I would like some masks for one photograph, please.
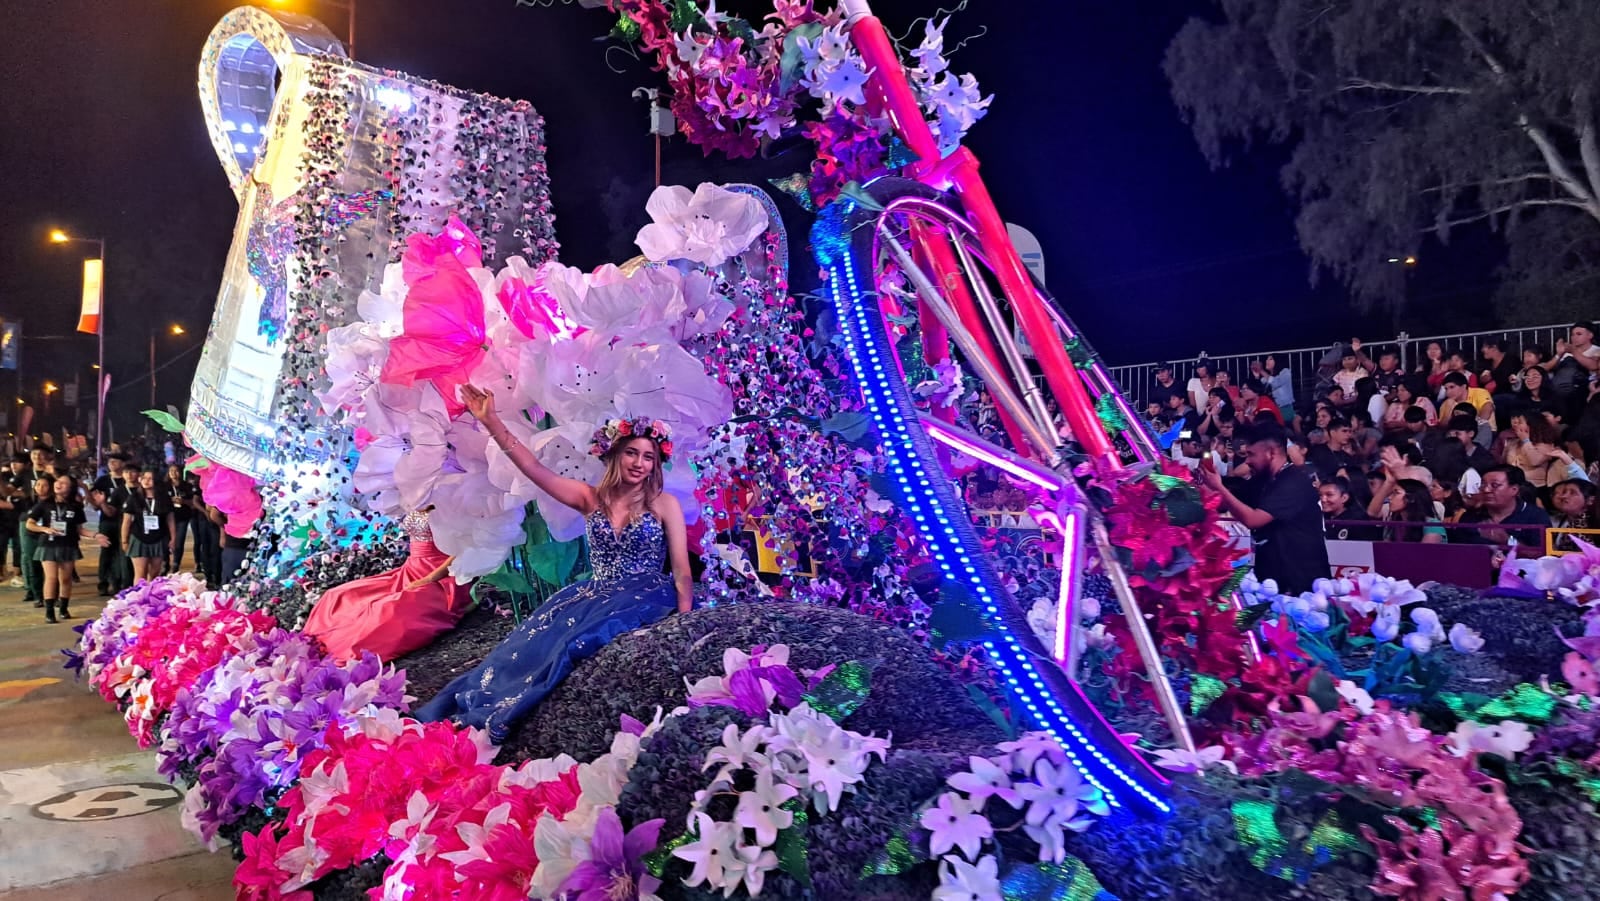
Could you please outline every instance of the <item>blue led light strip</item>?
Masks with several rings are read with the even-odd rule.
[[[898,484],[909,511],[944,578],[962,583],[977,600],[995,635],[983,642],[1017,711],[1059,740],[1067,756],[1090,783],[1103,790],[1112,806],[1122,806],[1124,798],[1144,810],[1167,813],[1171,807],[1153,790],[1167,783],[1138,753],[1129,747],[1059,670],[1044,674],[1045,658],[1030,646],[1038,643],[1030,633],[1020,640],[1000,606],[1009,603],[987,561],[972,549],[980,546],[943,473],[930,474],[924,462],[936,459],[886,342],[886,332],[873,292],[864,296],[860,285],[871,276],[857,271],[872,257],[870,229],[865,229],[853,253],[818,260],[829,270],[832,298],[856,377],[881,442],[891,477]]]

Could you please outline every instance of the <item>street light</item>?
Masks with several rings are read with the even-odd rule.
[[[96,383],[94,387],[97,398],[97,408],[95,458],[97,469],[103,462],[103,437],[105,414],[105,393],[103,389],[106,316],[102,282],[101,296],[99,300],[99,316],[96,324],[97,340]],[[106,241],[102,238],[88,238],[74,237],[58,227],[49,231],[49,241],[55,244],[88,243],[97,245],[103,280],[106,254]]]

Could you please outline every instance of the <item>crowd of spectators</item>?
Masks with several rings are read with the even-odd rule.
[[[1543,550],[1541,526],[1582,529],[1600,528],[1595,483],[1600,477],[1600,353],[1593,323],[1578,323],[1554,348],[1512,347],[1502,340],[1484,340],[1476,358],[1430,341],[1413,366],[1403,366],[1399,350],[1385,347],[1372,358],[1358,339],[1336,347],[1321,362],[1309,397],[1296,396],[1296,379],[1273,355],[1248,363],[1249,376],[1237,384],[1202,359],[1187,382],[1179,384],[1170,365],[1158,365],[1143,400],[1145,418],[1175,460],[1194,470],[1216,469],[1233,489],[1247,496],[1251,476],[1241,436],[1268,424],[1288,431],[1288,458],[1314,473],[1330,538],[1396,541],[1486,543]]]

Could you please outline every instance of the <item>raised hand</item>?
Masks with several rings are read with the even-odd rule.
[[[469,413],[477,420],[487,425],[492,420],[497,418],[494,398],[491,392],[483,390],[467,382],[461,386],[459,390],[461,400],[466,406]]]

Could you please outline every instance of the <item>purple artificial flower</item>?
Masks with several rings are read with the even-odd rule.
[[[599,811],[591,843],[591,857],[577,865],[561,886],[561,891],[572,896],[575,901],[627,901],[645,894],[653,894],[660,885],[660,880],[646,873],[643,856],[656,848],[664,819],[658,818],[641,823],[625,834],[615,808],[605,807]]]

